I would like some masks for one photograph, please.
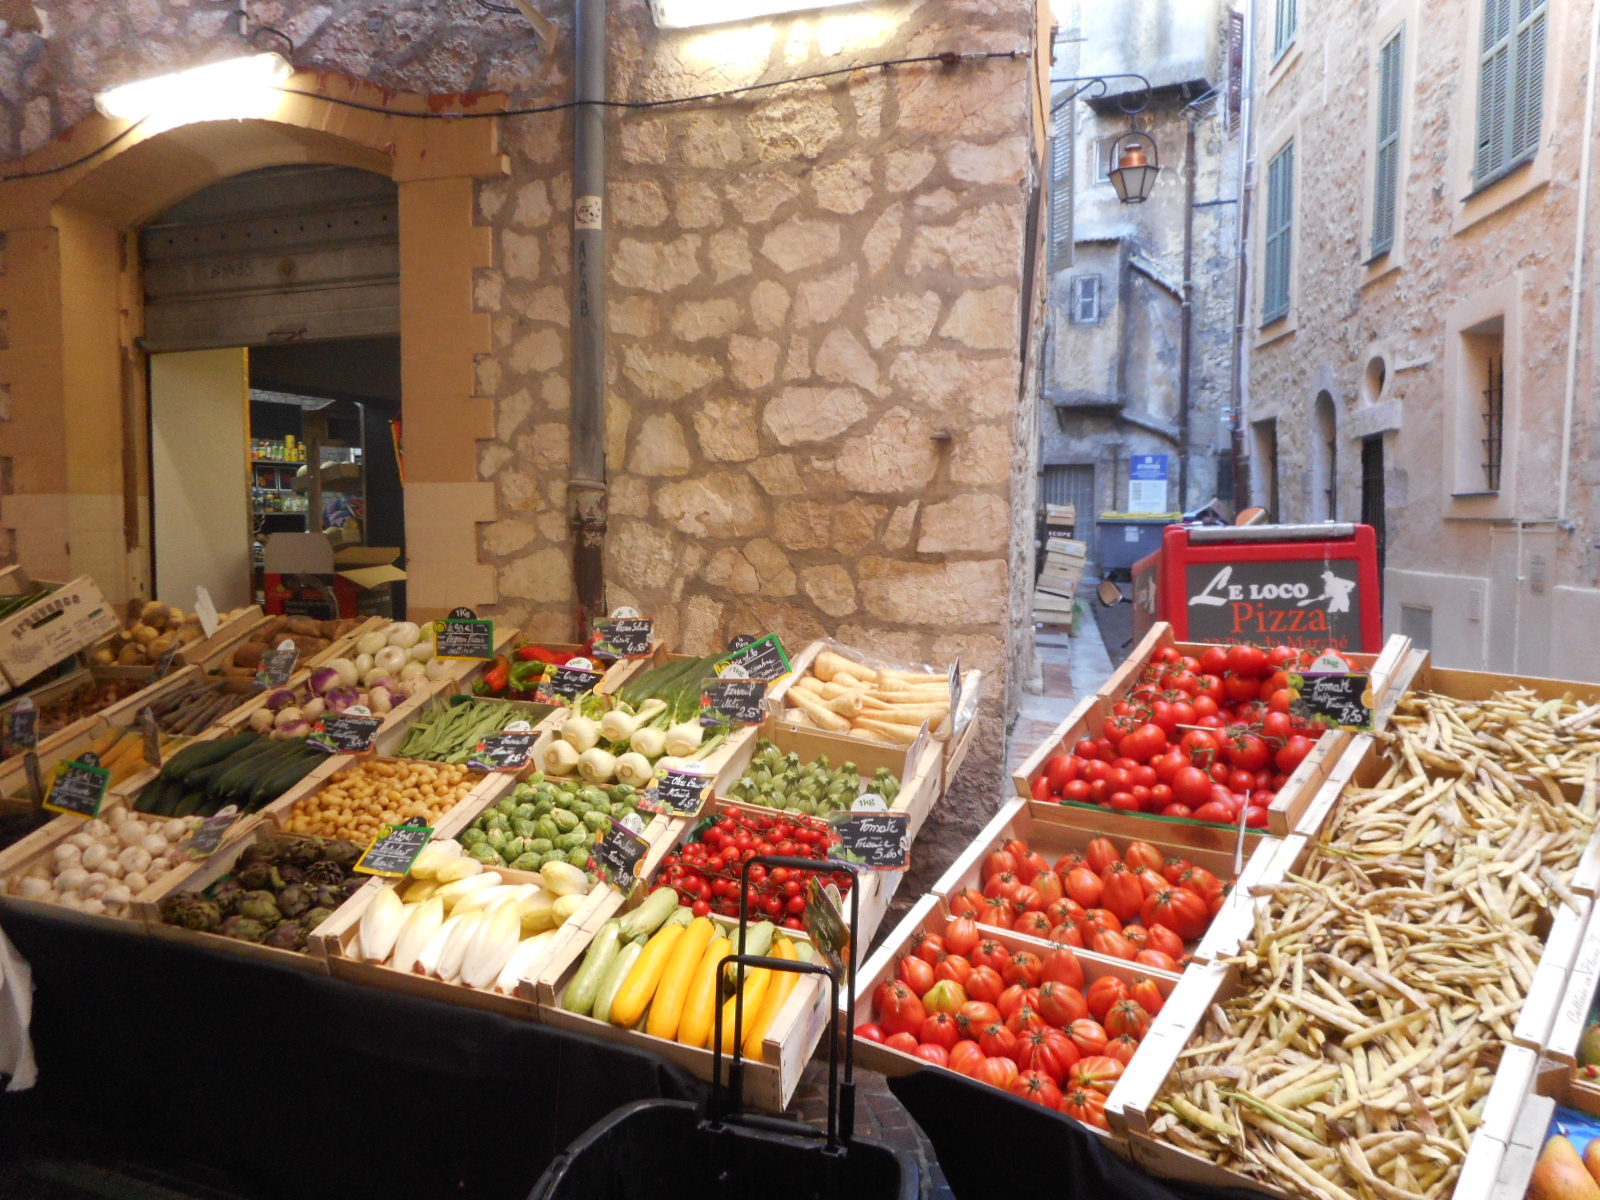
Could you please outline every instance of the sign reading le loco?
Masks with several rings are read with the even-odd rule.
[[[1195,563],[1187,566],[1188,640],[1198,642],[1268,642],[1299,647],[1359,648],[1361,641],[1361,594],[1356,563],[1351,560],[1294,560],[1273,562]]]

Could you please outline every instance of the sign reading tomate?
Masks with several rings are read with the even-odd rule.
[[[1349,560],[1293,559],[1275,561],[1191,562],[1186,565],[1188,640],[1213,643],[1250,642],[1355,650],[1362,648],[1362,596],[1356,563]]]

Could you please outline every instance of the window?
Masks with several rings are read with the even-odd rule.
[[[1096,139],[1093,144],[1093,182],[1110,185],[1109,171],[1112,165],[1112,149],[1119,135],[1114,135]]]
[[[1072,104],[1068,99],[1053,110],[1052,149],[1049,215],[1049,269],[1057,271],[1071,266],[1073,257],[1073,209],[1074,193],[1072,171],[1074,137]]]
[[[1277,420],[1266,420],[1254,423],[1254,480],[1252,489],[1257,503],[1267,508],[1269,521],[1280,522],[1284,520],[1280,504],[1278,468]]]
[[[1287,316],[1290,306],[1292,251],[1294,146],[1291,141],[1270,161],[1268,169],[1268,191],[1263,294],[1263,325]]]
[[[1480,57],[1479,93],[1474,183],[1480,189],[1534,156],[1541,134],[1546,38],[1546,0],[1485,0]]]
[[[1402,26],[1383,44],[1379,52],[1377,135],[1374,180],[1374,206],[1372,230],[1372,257],[1377,258],[1393,249],[1399,181],[1404,31]]]
[[[1274,61],[1281,59],[1294,42],[1297,30],[1297,0],[1275,0],[1274,48],[1273,53]]]
[[[1380,434],[1367,437],[1362,442],[1361,465],[1361,522],[1373,528],[1375,537],[1380,578],[1384,568],[1386,545],[1384,463],[1383,438]]]
[[[1101,318],[1100,297],[1101,279],[1099,275],[1075,275],[1071,281],[1071,322],[1077,325],[1091,325],[1099,323]]]
[[[1506,402],[1504,318],[1496,316],[1462,332],[1457,416],[1455,490],[1457,495],[1491,494],[1501,491],[1503,479]]]
[[[1482,410],[1484,430],[1482,441],[1485,490],[1495,492],[1500,491],[1503,441],[1504,407],[1504,354],[1487,359],[1484,365]]]
[[[1311,465],[1313,520],[1336,521],[1338,484],[1337,471],[1337,418],[1333,398],[1326,390],[1318,393],[1314,407],[1315,423]]]

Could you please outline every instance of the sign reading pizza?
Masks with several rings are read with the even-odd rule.
[[[1348,650],[1360,649],[1362,599],[1355,561],[1314,559],[1265,562],[1193,563],[1186,567],[1189,641],[1219,643],[1265,643]]]

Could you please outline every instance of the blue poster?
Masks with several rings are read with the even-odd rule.
[[[1132,455],[1130,462],[1130,479],[1138,481],[1165,481],[1169,479],[1168,463],[1170,459],[1165,455]]]

